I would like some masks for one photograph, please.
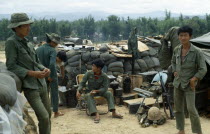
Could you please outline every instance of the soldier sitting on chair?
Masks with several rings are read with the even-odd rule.
[[[113,96],[111,92],[107,91],[109,86],[109,80],[106,74],[101,71],[104,66],[104,62],[100,60],[97,60],[92,63],[92,71],[87,72],[84,76],[78,88],[77,95],[78,99],[80,96],[80,91],[86,86],[86,82],[88,82],[85,92],[86,93],[85,97],[87,101],[87,105],[90,115],[93,116],[95,115],[94,121],[95,123],[99,123],[100,119],[99,113],[97,111],[94,99],[94,96],[102,96],[106,98],[108,102],[108,107],[110,112],[112,112],[112,117],[114,118],[118,118],[122,119],[124,117],[121,115],[116,113]]]

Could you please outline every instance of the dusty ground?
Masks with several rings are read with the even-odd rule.
[[[120,120],[121,119],[115,119],[111,118],[111,113],[106,114],[101,116],[101,120],[99,124],[94,123],[92,118],[86,115],[85,111],[80,111],[76,109],[70,108],[61,108],[61,111],[66,114],[65,115],[61,117],[55,118],[54,119],[52,115],[52,134],[99,134],[97,133],[104,134],[175,134],[177,131],[175,127],[175,120],[169,120],[163,125],[156,128],[154,128],[151,126],[147,128],[142,128],[138,123],[137,117],[134,115],[129,114],[128,109],[129,108],[123,107],[118,107],[117,105],[116,110],[124,116],[124,119]],[[203,134],[210,134],[210,128],[209,130],[210,123],[210,119],[207,119],[203,117],[200,117],[203,130]],[[186,118],[186,124],[185,122],[186,130],[186,134],[192,134],[191,129],[190,120]],[[0,61],[6,62],[5,61],[4,52],[0,51]],[[33,111],[30,112],[37,125],[37,120],[35,115]],[[104,106],[100,106],[97,108],[105,110],[107,106],[105,105]]]

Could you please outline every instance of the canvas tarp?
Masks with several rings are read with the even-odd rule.
[[[190,40],[190,41],[198,47],[210,47],[210,32],[201,36]]]

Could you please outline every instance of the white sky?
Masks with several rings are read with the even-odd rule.
[[[16,12],[36,13],[45,12],[60,12],[64,13],[71,12],[77,12],[81,11],[82,12],[86,11],[87,12],[102,11],[114,14],[138,13],[146,13],[154,11],[165,11],[166,9],[174,13],[181,13],[189,15],[203,15],[207,13],[210,14],[210,0],[32,0],[0,0],[0,14],[10,14]]]

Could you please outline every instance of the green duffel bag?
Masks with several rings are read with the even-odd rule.
[[[17,92],[15,80],[10,76],[8,74],[0,73],[0,104],[3,108],[6,105],[13,106],[15,103],[17,99]]]

